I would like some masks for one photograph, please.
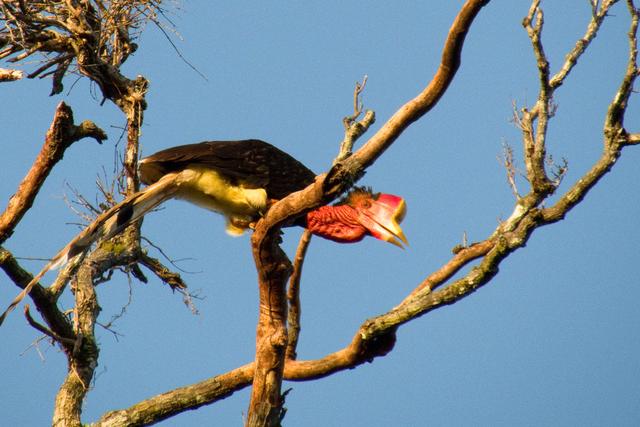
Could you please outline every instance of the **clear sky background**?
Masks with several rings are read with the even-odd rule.
[[[526,246],[504,262],[494,281],[463,301],[438,310],[400,328],[394,352],[369,364],[318,381],[283,384],[294,389],[287,395],[285,426],[545,425],[640,426],[640,297],[638,239],[640,147],[629,147],[612,171],[564,221],[537,231]],[[364,104],[378,114],[369,136],[401,105],[421,91],[435,72],[446,33],[462,1],[422,2],[324,2],[192,1],[171,14],[181,38],[172,40],[206,80],[185,64],[158,30],[151,25],[139,41],[140,49],[123,67],[129,78],[142,74],[151,81],[141,143],[144,155],[171,146],[211,139],[261,138],[280,147],[319,173],[328,170],[343,135],[341,118],[351,113],[353,84],[367,74]],[[469,241],[483,240],[512,211],[515,201],[498,158],[504,142],[513,146],[522,168],[520,131],[512,124],[512,104],[531,105],[537,96],[537,76],[530,43],[520,24],[529,7],[527,0],[494,0],[480,13],[466,41],[461,69],[437,108],[411,127],[359,182],[407,198],[408,213],[403,225],[411,245],[406,251],[370,238],[354,246],[312,239],[302,283],[303,326],[298,352],[300,359],[318,358],[346,346],[363,320],[385,312],[401,301],[417,284],[451,257],[451,250],[467,234]],[[120,336],[98,329],[101,353],[94,386],[85,403],[84,422],[94,421],[105,411],[127,407],[147,397],[219,374],[253,360],[258,291],[248,236],[229,238],[220,217],[182,202],[168,202],[165,209],[145,218],[143,233],[190,272],[182,276],[205,300],[196,302],[201,314],[194,316],[170,290],[154,278],[146,286],[120,275],[98,288],[102,322],[108,322],[132,297],[125,314],[114,326]],[[100,106],[99,92],[84,79],[69,77],[63,95],[49,98],[50,80],[0,84],[2,142],[0,196],[4,205],[37,155],[57,103],[63,100],[73,108],[77,122],[90,118],[110,134],[103,146],[87,139],[74,144],[47,181],[34,206],[5,246],[19,257],[50,257],[76,233],[78,219],[62,200],[69,184],[93,200],[96,176],[113,172],[114,152],[125,119],[113,105]],[[549,131],[548,154],[569,160],[569,170],[560,192],[577,180],[601,154],[604,114],[626,66],[628,17],[624,2],[616,6],[601,32],[557,96],[558,111]],[[67,369],[64,356],[44,340],[31,347],[39,336],[16,309],[0,331],[2,379],[0,418],[1,425],[40,426],[50,424],[54,397]],[[543,37],[553,73],[585,29],[591,12],[587,1],[543,1],[547,21]],[[169,419],[162,426],[241,425],[250,398],[248,388],[216,404]],[[0,301],[4,308],[19,290],[0,275]],[[638,96],[626,116],[630,131],[640,132]],[[292,257],[301,230],[287,229],[284,246]],[[24,266],[35,273],[43,262],[22,260]]]

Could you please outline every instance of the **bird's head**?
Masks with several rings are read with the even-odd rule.
[[[408,242],[399,224],[402,220],[406,212],[406,204],[403,198],[394,195],[381,193],[374,193],[369,189],[361,187],[356,187],[341,200],[333,206],[324,206],[307,214],[307,226],[310,231],[317,235],[337,242],[344,243],[358,242],[367,235],[386,241],[402,248]]]

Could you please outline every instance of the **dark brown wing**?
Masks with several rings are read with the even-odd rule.
[[[270,199],[280,199],[293,192],[304,188],[313,182],[315,174],[300,162],[281,150],[263,141],[253,139],[236,141],[207,141],[195,144],[179,146],[163,150],[144,159],[140,165],[140,177],[143,183],[149,185],[161,178],[165,174],[182,170],[189,165],[199,165],[216,171],[225,177],[232,184],[236,185],[240,184],[248,188],[265,188]]]

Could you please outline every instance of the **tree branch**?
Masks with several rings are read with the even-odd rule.
[[[358,82],[356,83],[353,96],[354,112],[352,115],[343,118],[343,123],[345,130],[345,135],[340,147],[339,153],[333,163],[334,165],[348,158],[352,153],[353,146],[356,140],[366,132],[375,121],[375,113],[371,110],[367,110],[363,119],[358,121],[358,117],[362,114],[363,104],[361,100],[361,95],[366,85],[367,80],[367,76],[364,76],[362,83]]]
[[[289,281],[289,286],[287,294],[287,299],[289,308],[287,321],[288,327],[288,341],[285,355],[286,359],[295,359],[298,340],[301,328],[301,321],[300,283],[301,281],[302,271],[307,250],[312,237],[311,231],[305,229],[300,239],[294,260],[293,271]]]
[[[23,71],[10,69],[0,68],[0,82],[6,82],[15,81],[23,78],[24,73],[22,72]]]
[[[638,30],[638,19],[639,13],[632,0],[627,0],[628,9],[632,19],[628,34],[629,54],[626,71],[619,88],[615,95],[613,100],[609,107],[605,120],[605,135],[611,137],[612,142],[618,142],[618,138],[627,139],[622,135],[628,133],[624,130],[624,117],[630,96],[633,92],[633,85],[639,73],[637,64],[638,48],[637,34]],[[616,134],[614,138],[612,134]]]
[[[31,207],[36,196],[44,182],[53,168],[63,157],[65,150],[70,147],[72,143],[82,138],[89,136],[94,138],[99,142],[107,138],[106,134],[92,122],[86,121],[79,126],[73,125],[73,111],[62,101],[57,106],[52,123],[46,135],[44,144],[34,163],[14,194],[9,201],[8,205],[0,217],[0,243],[4,242],[12,234],[13,230],[25,214]]]
[[[449,31],[443,50],[440,64],[433,78],[424,90],[417,96],[402,106],[383,126],[380,130],[368,140],[366,144],[345,162],[344,169],[349,170],[364,170],[374,162],[398,137],[405,129],[433,108],[444,94],[454,77],[461,63],[461,54],[465,39],[475,18],[482,8],[489,3],[489,0],[467,0],[456,17]],[[333,184],[333,179],[329,179],[328,185],[329,189]]]
[[[92,427],[142,426],[153,424],[177,414],[187,409],[194,409],[221,400],[250,385],[253,374],[253,362],[224,374],[216,376],[198,383],[173,390],[143,401],[126,409],[109,412],[103,415]]]
[[[34,302],[37,309],[45,320],[51,330],[58,336],[68,339],[75,339],[75,335],[71,324],[68,319],[57,307],[55,303],[57,297],[38,283],[32,289],[29,295]],[[31,274],[22,268],[10,252],[0,245],[0,267],[11,280],[19,287],[24,288],[34,278]]]
[[[527,172],[527,178],[531,186],[534,198],[540,200],[553,192],[554,188],[545,171],[546,152],[544,143],[550,114],[553,91],[549,83],[549,63],[545,54],[541,38],[544,21],[544,14],[539,5],[540,0],[533,0],[528,15],[524,18],[522,23],[530,37],[538,70],[539,82],[539,88],[538,99],[532,111],[523,110],[520,122],[522,127],[525,156],[525,164]],[[537,122],[537,126],[533,125]]]
[[[577,63],[579,59],[596,36],[601,25],[607,15],[609,10],[618,0],[603,0],[599,8],[594,8],[592,12],[592,17],[583,37],[576,42],[573,49],[565,57],[565,62],[561,68],[549,81],[549,86],[553,89],[562,85],[566,77]]]
[[[280,393],[287,340],[287,321],[286,282],[292,271],[291,264],[286,255],[279,246],[280,240],[280,230],[274,227],[270,229],[258,226],[251,238],[254,259],[258,273],[259,291],[259,317],[256,335],[256,355],[251,398],[246,426],[276,426],[281,420],[283,399]]]
[[[81,426],[82,403],[88,391],[95,369],[98,364],[99,348],[94,335],[96,320],[100,310],[94,286],[94,282],[112,262],[112,255],[99,249],[91,254],[80,267],[72,282],[76,304],[73,311],[74,329],[76,333],[76,341],[72,351],[66,353],[68,364],[67,375],[56,396],[52,425],[56,427]]]
[[[186,289],[187,286],[179,274],[172,271],[164,265],[157,259],[149,256],[141,251],[139,259],[139,262],[153,272],[157,277],[170,286],[173,290],[178,289]]]
[[[480,243],[475,243],[468,247],[457,250],[454,257],[434,273],[430,274],[419,286],[415,288],[401,304],[403,304],[407,302],[418,293],[424,292],[428,293],[452,277],[462,268],[469,263],[486,255],[493,247],[495,243],[492,239],[488,239]]]
[[[30,325],[55,341],[58,342],[73,346],[75,344],[75,340],[61,336],[37,322],[33,318],[30,313],[29,304],[26,304],[24,308],[24,313],[25,317]]]

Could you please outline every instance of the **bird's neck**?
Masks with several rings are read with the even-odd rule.
[[[356,211],[350,205],[339,205],[337,206],[324,206],[308,213],[306,217],[307,229],[314,234],[327,239],[342,243],[357,242],[363,239],[366,234],[366,229],[356,221]]]

